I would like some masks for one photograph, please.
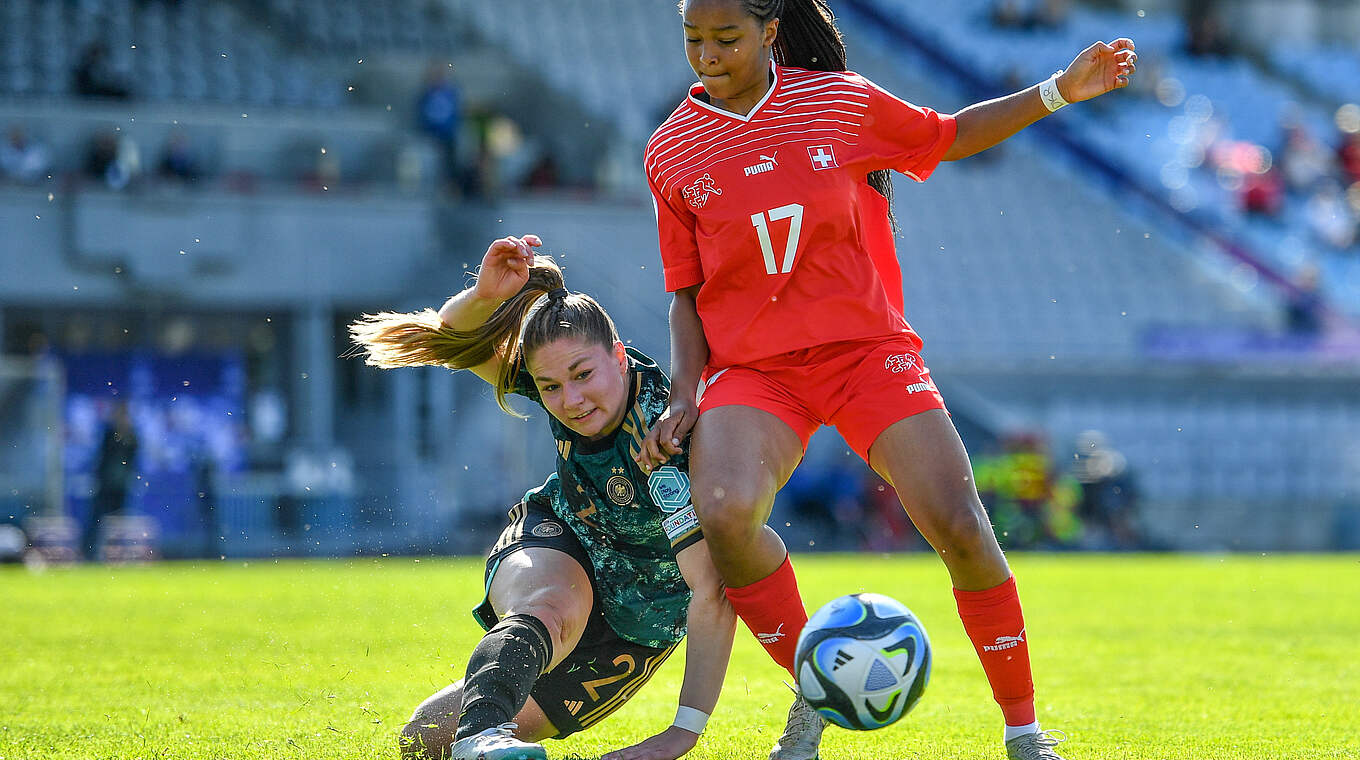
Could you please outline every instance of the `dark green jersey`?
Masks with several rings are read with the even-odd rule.
[[[648,476],[633,461],[649,428],[668,407],[669,380],[650,358],[629,347],[631,405],[617,431],[596,442],[580,437],[549,414],[549,424],[558,447],[557,470],[543,485],[526,493],[525,499],[550,508],[575,533],[592,560],[596,586],[606,620],[622,638],[645,646],[666,647],[684,637],[690,593],[674,555],[702,538],[690,499],[687,454],[677,455]],[[514,392],[542,404],[531,375],[521,368]]]

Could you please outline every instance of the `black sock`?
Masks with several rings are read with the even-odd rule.
[[[455,740],[464,738],[511,720],[525,704],[536,681],[546,670],[552,658],[552,642],[546,626],[532,615],[519,614],[506,617],[485,635],[470,656],[463,687],[463,700]]]

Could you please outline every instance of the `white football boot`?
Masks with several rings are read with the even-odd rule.
[[[521,742],[513,734],[518,725],[512,722],[508,722],[453,742],[449,751],[449,760],[547,760],[545,749],[541,744]]]
[[[795,699],[788,712],[785,730],[774,746],[769,756],[769,760],[817,760],[820,742],[825,723],[821,715],[802,698],[801,694],[795,691]]]
[[[1056,745],[1066,740],[1066,734],[1058,730],[1047,730],[1019,736],[1006,742],[1008,760],[1063,760],[1053,749]]]

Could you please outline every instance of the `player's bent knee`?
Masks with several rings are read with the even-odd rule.
[[[984,513],[968,505],[962,505],[955,509],[947,511],[941,519],[936,520],[932,532],[935,538],[932,542],[941,554],[951,553],[957,557],[974,557],[986,553],[995,542],[991,526]]]
[[[532,616],[542,622],[552,638],[552,643],[555,651],[562,651],[573,646],[585,627],[589,613],[589,607],[581,605],[574,599],[553,596],[530,600],[512,610],[509,614],[520,614]]]
[[[693,502],[707,539],[713,541],[744,544],[752,540],[765,523],[766,514],[762,506],[767,499],[762,499],[761,495],[739,486],[726,487],[716,486],[702,496],[696,493],[692,494]]]

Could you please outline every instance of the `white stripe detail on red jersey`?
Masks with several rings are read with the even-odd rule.
[[[756,145],[774,147],[769,141],[817,140],[849,146],[857,145],[859,131],[871,97],[871,85],[860,76],[846,72],[823,72],[774,67],[775,81],[763,99],[744,117],[704,104],[691,94],[654,133],[644,153],[644,169],[662,193],[675,192],[674,182],[693,171],[739,154]],[[752,123],[758,114],[758,123]]]
[[[787,132],[789,127],[809,124],[808,114],[792,113],[762,120],[760,127],[737,130],[724,129],[713,135],[696,135],[684,140],[679,136],[662,142],[647,153],[646,170],[659,179],[679,162],[685,162],[695,157],[702,151],[715,151],[728,147],[723,141],[745,138],[747,142]],[[854,143],[863,119],[849,121],[827,117],[815,118],[818,124],[814,131],[830,132],[835,131],[849,138],[847,142]]]
[[[838,143],[848,146],[855,146],[857,142],[855,133],[834,129],[822,128],[796,131],[778,130],[764,130],[772,133],[766,136],[751,135],[751,139],[739,143],[717,146],[708,149],[704,152],[689,153],[678,158],[669,169],[658,169],[654,174],[657,185],[665,192],[669,192],[670,182],[695,167],[713,163],[724,158],[744,152],[749,146],[763,143],[771,137],[776,135],[787,138],[801,138],[810,139],[815,134],[818,140]]]

